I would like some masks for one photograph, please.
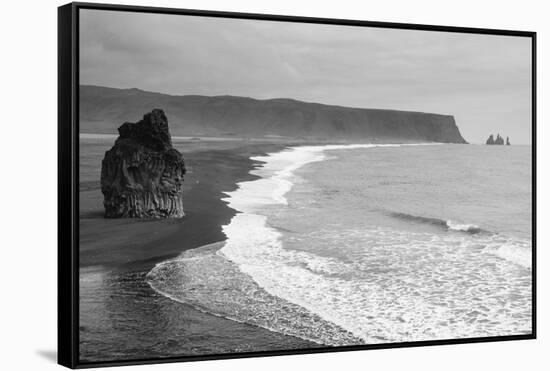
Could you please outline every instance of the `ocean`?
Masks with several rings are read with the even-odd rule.
[[[174,140],[174,146],[184,154],[188,172],[185,178],[186,218],[153,220],[128,218],[115,219],[104,218],[103,197],[100,187],[101,160],[114,141],[112,137],[95,136],[90,138],[80,136],[79,243],[79,358],[81,362],[149,359],[153,357],[171,357],[312,348],[317,344],[245,323],[233,321],[195,309],[189,305],[172,300],[152,289],[147,282],[146,276],[156,264],[178,256],[182,251],[225,240],[221,226],[229,223],[235,212],[222,201],[222,191],[235,190],[238,182],[256,178],[248,174],[254,165],[249,156],[280,150],[284,146],[268,143],[252,144],[243,142],[210,140]]]
[[[225,242],[183,252],[180,256],[157,264],[147,275],[147,283],[160,294],[204,312],[326,345],[347,345],[527,334],[532,330],[531,236],[532,232],[531,146],[494,146],[446,144],[384,145],[357,144],[290,147],[282,151],[252,158],[261,163],[253,172],[259,179],[239,183],[238,190],[226,193],[225,202],[238,212],[223,229],[227,238]]]

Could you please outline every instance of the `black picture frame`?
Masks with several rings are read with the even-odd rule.
[[[80,368],[192,361],[332,352],[471,343],[535,339],[537,326],[536,304],[537,300],[536,239],[536,155],[537,151],[536,134],[536,32],[492,29],[381,22],[244,13],[105,4],[76,2],[58,7],[58,363],[69,368]],[[532,53],[532,239],[532,333],[523,335],[467,338],[351,346],[228,354],[215,354],[204,356],[183,356],[175,357],[96,362],[79,362],[79,299],[79,189],[79,41],[79,11],[83,9],[129,12],[171,14],[288,22],[310,23],[415,30],[527,37],[531,39]]]

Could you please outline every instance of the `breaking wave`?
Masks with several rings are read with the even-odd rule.
[[[324,345],[338,345],[363,344],[362,340],[334,323],[326,321],[315,314],[297,305],[269,293],[261,287],[249,276],[243,273],[236,264],[226,259],[218,250],[225,244],[222,242],[187,251],[174,259],[159,263],[149,272],[146,278],[150,286],[158,292],[172,299],[192,306],[201,311],[237,321],[250,324]]]
[[[491,233],[485,230],[474,224],[468,224],[455,222],[451,220],[445,220],[436,218],[420,216],[404,213],[397,212],[393,212],[389,214],[396,218],[407,221],[417,223],[427,224],[440,227],[446,230],[454,231],[465,232],[472,234],[482,233]]]
[[[499,276],[502,272],[498,260],[503,259],[529,269],[531,262],[530,242],[506,237],[485,231],[476,225],[401,213],[391,213],[393,217],[414,223],[429,224],[454,233],[416,233],[383,228],[346,229],[338,226],[300,237],[312,244],[328,244],[336,250],[343,246],[350,252],[345,258],[285,248],[282,241],[285,231],[270,226],[267,215],[278,212],[289,204],[285,195],[293,188],[296,170],[307,164],[328,159],[325,151],[364,148],[404,146],[399,144],[387,145],[358,144],[296,147],[252,159],[264,163],[252,172],[260,179],[238,183],[237,191],[227,192],[226,203],[238,212],[222,230],[228,238],[224,243],[187,251],[177,258],[159,264],[148,274],[147,279],[152,288],[166,296],[206,312],[327,345],[341,345],[499,335],[530,331],[528,294],[518,298],[528,304],[523,307],[500,308],[482,306],[478,300],[496,301],[511,294],[517,295],[513,285],[503,285]],[[529,280],[529,275],[524,272],[510,280]],[[478,269],[481,263],[489,267],[482,278]]]
[[[393,212],[389,214],[393,217],[410,222],[432,225],[448,231],[457,232],[462,232],[473,235],[478,235],[476,240],[470,240],[471,244],[482,247],[483,252],[489,253],[511,262],[518,264],[526,268],[530,268],[532,264],[531,242],[527,240],[506,236],[502,234],[491,232],[482,228],[475,224],[458,223],[451,220],[445,220],[436,218],[420,216],[405,213]]]
[[[482,232],[490,233],[488,232],[483,230],[478,226],[474,224],[464,224],[456,223],[450,220],[446,221],[446,225],[449,230],[466,232],[474,234]]]

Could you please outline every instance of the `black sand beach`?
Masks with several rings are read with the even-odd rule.
[[[102,196],[99,183],[101,164],[104,152],[112,146],[114,139],[80,139],[80,361],[132,360],[146,358],[316,347],[317,344],[200,312],[189,306],[171,300],[151,290],[144,277],[157,263],[176,256],[186,250],[225,240],[220,226],[228,223],[235,212],[222,201],[223,192],[234,190],[238,182],[254,179],[248,172],[256,165],[249,157],[283,149],[288,143],[273,143],[233,140],[175,140],[174,145],[183,155],[188,169],[185,179],[184,205],[186,216],[178,220],[105,219],[103,213]]]

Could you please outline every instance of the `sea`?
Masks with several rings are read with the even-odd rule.
[[[240,183],[235,191],[226,193],[225,202],[238,212],[223,229],[227,238],[224,242],[186,251],[176,258],[158,263],[147,275],[147,282],[158,293],[207,313],[329,346],[387,343],[528,334],[532,332],[532,190],[531,146],[493,146],[425,143],[421,144],[358,144],[297,146],[254,158],[259,164],[252,172],[258,179]]]

